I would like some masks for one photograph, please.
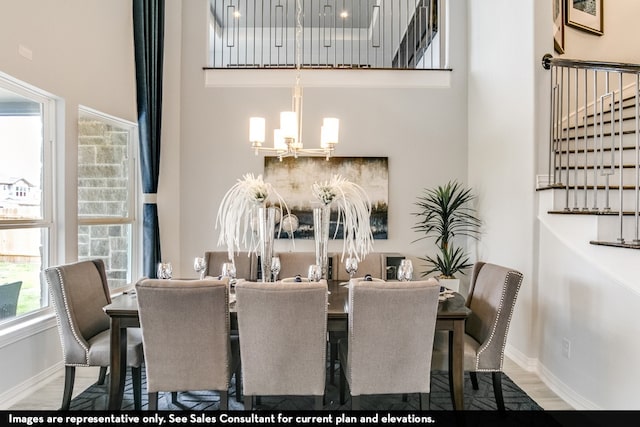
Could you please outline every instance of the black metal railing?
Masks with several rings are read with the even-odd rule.
[[[621,246],[640,247],[640,65],[619,63],[557,59],[545,54],[542,65],[551,72],[550,100],[549,159],[549,186],[565,188],[563,211],[616,215],[619,219],[615,239],[610,243]]]
[[[290,68],[298,65],[307,68],[444,69],[445,41],[443,28],[447,0],[210,0],[210,27],[209,50],[211,68]]]

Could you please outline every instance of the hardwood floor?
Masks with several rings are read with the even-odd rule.
[[[505,357],[505,373],[537,403],[546,410],[572,410],[573,408],[554,393],[544,384],[536,374],[525,370],[509,359]],[[60,406],[64,381],[63,370],[50,381],[9,408],[0,408],[0,409],[23,410],[57,410]],[[96,381],[98,377],[98,368],[77,368],[74,396],[79,394]]]

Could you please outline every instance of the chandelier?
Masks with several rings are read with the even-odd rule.
[[[249,138],[256,155],[260,152],[268,152],[282,158],[292,156],[296,158],[301,154],[315,156],[321,155],[330,158],[339,140],[339,119],[331,117],[323,119],[320,135],[320,148],[304,148],[302,136],[302,117],[303,91],[300,82],[301,54],[302,25],[301,18],[302,9],[299,0],[297,0],[296,5],[296,78],[292,93],[292,111],[285,111],[280,113],[280,128],[273,131],[273,147],[263,147],[265,140],[265,119],[261,117],[250,117]]]

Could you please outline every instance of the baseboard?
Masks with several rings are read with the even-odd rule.
[[[535,358],[530,358],[507,343],[505,350],[505,355],[523,369],[537,374],[542,382],[552,391],[576,410],[600,410],[602,409],[589,400],[582,397],[558,378]]]
[[[597,406],[597,405],[581,396],[560,380],[543,365],[539,364],[538,370],[538,374],[543,382],[555,393],[576,410],[601,410],[604,409]]]
[[[509,344],[507,344],[505,348],[505,356],[506,356],[522,368],[529,372],[533,372],[537,373],[538,359],[534,358],[530,358],[520,351],[514,347]]]
[[[56,379],[56,376],[64,373],[64,363],[61,361],[15,387],[7,391],[0,395],[0,410],[7,410],[18,402],[35,392],[44,385]]]

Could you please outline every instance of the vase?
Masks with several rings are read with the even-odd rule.
[[[330,214],[331,212],[330,205],[323,205],[322,207],[314,208],[313,212],[316,264],[321,265],[321,277],[328,280],[328,248],[329,232]]]
[[[259,240],[260,262],[262,281],[265,282],[271,282],[271,262],[273,254],[273,250],[275,229],[275,208],[272,207],[268,208],[260,207],[258,208]]]

